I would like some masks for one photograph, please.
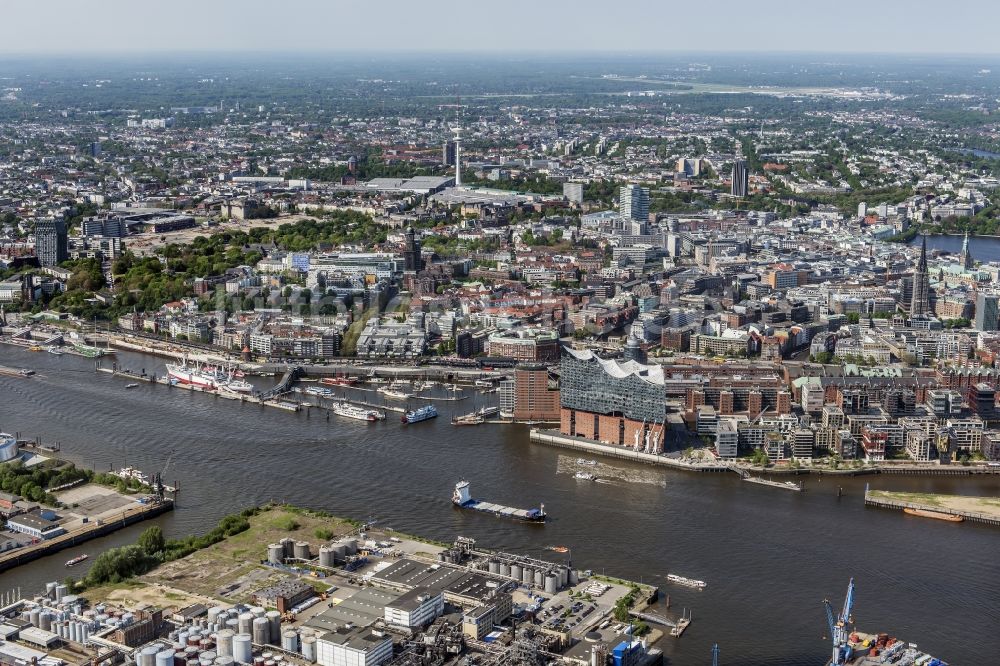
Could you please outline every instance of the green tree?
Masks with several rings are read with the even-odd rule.
[[[165,544],[165,539],[162,530],[159,526],[152,526],[143,531],[140,535],[137,541],[137,545],[149,556],[153,556],[164,550]]]

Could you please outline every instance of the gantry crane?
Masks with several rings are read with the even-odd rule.
[[[832,645],[832,653],[831,666],[843,666],[846,662],[846,646],[849,633],[848,625],[854,623],[851,614],[855,585],[851,577],[847,590],[843,606],[840,615],[835,619],[832,606],[828,599],[824,599],[823,603],[826,611]]]

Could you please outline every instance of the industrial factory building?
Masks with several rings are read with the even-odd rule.
[[[391,638],[382,632],[367,628],[352,628],[342,627],[325,634],[317,639],[317,663],[321,666],[377,666],[389,660],[393,654],[393,643]]]

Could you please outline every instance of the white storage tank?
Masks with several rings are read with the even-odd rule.
[[[510,565],[510,576],[516,580],[521,581],[523,569],[522,566],[517,564]]]
[[[275,610],[271,610],[265,614],[269,624],[269,642],[276,645],[279,640],[281,635],[281,613]]]
[[[252,630],[252,624],[254,617],[250,612],[240,614],[238,621],[238,631],[242,634],[250,634]]]
[[[281,646],[283,650],[290,652],[299,652],[299,635],[294,629],[288,629],[281,633]]]
[[[263,645],[270,643],[270,629],[268,620],[265,618],[255,618],[252,627],[252,639],[254,644]]]
[[[319,563],[320,566],[332,568],[335,566],[335,557],[333,549],[325,546],[321,546],[318,553]]]
[[[301,652],[304,659],[309,662],[316,662],[316,637],[312,636],[304,636],[301,640]]]
[[[233,656],[233,642],[234,632],[229,629],[225,629],[218,632],[216,636],[216,643],[217,651],[220,656]]]
[[[156,666],[173,666],[175,653],[173,650],[162,650],[156,654],[155,661]]]
[[[252,638],[250,634],[244,633],[240,633],[233,636],[233,659],[237,662],[243,664],[249,664],[252,660]]]
[[[549,573],[545,576],[544,585],[544,590],[546,593],[555,594],[558,589],[558,580],[559,582],[558,574],[554,573]]]
[[[267,548],[267,558],[269,563],[274,564],[282,564],[285,556],[285,550],[283,544],[277,543],[279,544],[270,544]]]
[[[303,541],[299,541],[294,544],[294,558],[302,560],[306,560],[310,559],[310,547],[308,543]]]

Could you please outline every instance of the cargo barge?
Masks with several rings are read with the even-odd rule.
[[[452,501],[457,508],[473,510],[494,515],[497,517],[542,524],[546,519],[543,503],[538,509],[520,509],[475,499],[470,496],[469,482],[463,480],[456,484],[453,494]]]

